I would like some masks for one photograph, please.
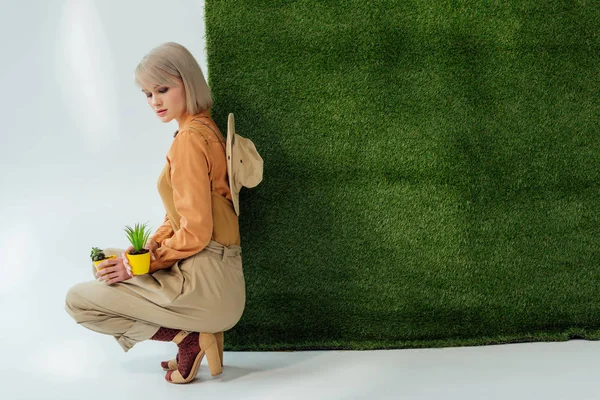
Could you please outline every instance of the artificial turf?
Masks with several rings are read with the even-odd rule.
[[[246,309],[238,325],[227,333],[226,346],[229,350],[358,349],[452,346],[577,338],[600,339],[600,139],[598,135],[600,62],[600,2],[593,1],[524,0],[520,1],[314,1],[265,1],[205,0],[209,81],[214,97],[213,117],[225,133],[228,112],[235,113],[238,133],[253,140],[264,160],[264,181],[253,190],[242,189],[240,222],[247,293]]]

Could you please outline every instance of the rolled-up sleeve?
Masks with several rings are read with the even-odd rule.
[[[163,240],[156,254],[167,267],[179,260],[195,254],[202,250],[211,241],[213,226],[209,172],[210,167],[208,153],[208,143],[201,135],[192,131],[181,131],[176,136],[167,155],[170,166],[170,175],[175,208],[180,217],[179,229],[174,232],[172,236]]]

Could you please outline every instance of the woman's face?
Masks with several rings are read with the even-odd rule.
[[[142,90],[145,94],[149,105],[161,121],[167,123],[174,119],[178,120],[183,116],[186,111],[186,102],[185,93],[182,80],[177,80],[177,86],[155,85],[152,89],[146,88],[142,88]]]

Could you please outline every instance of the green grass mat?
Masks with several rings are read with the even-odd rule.
[[[225,131],[227,113],[234,112],[239,133],[252,139],[265,160],[264,181],[258,188],[241,191],[241,223],[248,305],[239,324],[227,334],[226,348],[238,350],[295,349],[357,349],[452,346],[574,338],[600,339],[600,138],[598,133],[600,64],[600,3],[595,1],[313,1],[263,1],[205,0],[209,78],[215,102],[212,116]]]

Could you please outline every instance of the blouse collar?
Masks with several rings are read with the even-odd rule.
[[[177,135],[180,130],[184,130],[194,119],[205,118],[210,118],[210,109],[207,109],[193,115],[188,115],[184,121],[181,127],[174,133],[174,137]]]

